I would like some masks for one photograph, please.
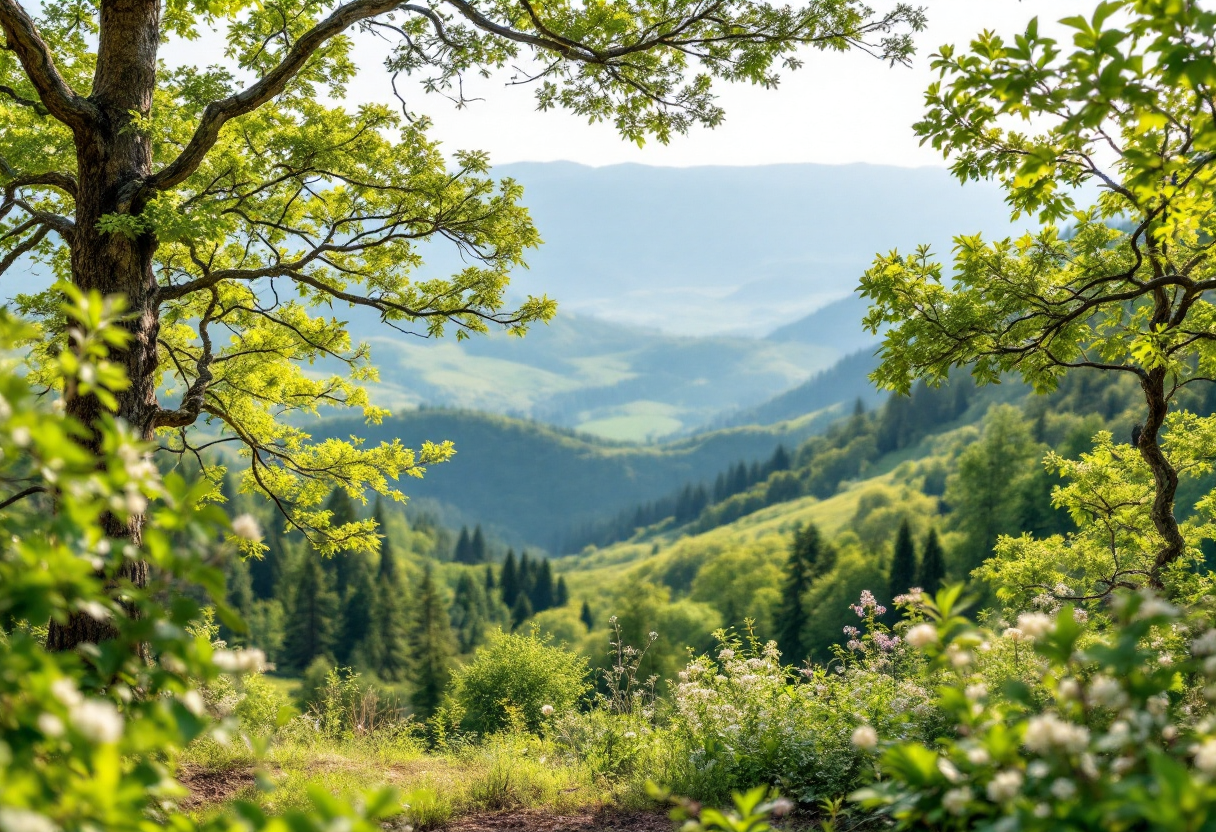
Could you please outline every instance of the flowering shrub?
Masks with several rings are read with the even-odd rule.
[[[871,763],[854,742],[858,726],[875,726],[887,735],[928,738],[938,723],[930,691],[917,679],[895,673],[897,667],[908,664],[903,643],[877,622],[878,608],[863,595],[860,605],[867,632],[856,632],[857,650],[844,652],[830,668],[817,667],[800,670],[784,665],[774,643],[761,644],[753,637],[743,640],[719,633],[720,648],[715,659],[704,655],[688,665],[674,685],[672,727],[679,748],[687,754],[683,775],[676,790],[704,800],[725,800],[732,792],[766,784],[779,784],[786,794],[805,802],[846,793],[857,784]]]
[[[171,762],[189,742],[208,734],[221,742],[236,723],[209,713],[202,689],[220,690],[221,675],[250,669],[258,657],[246,652],[217,650],[207,635],[190,630],[202,620],[200,605],[180,588],[193,585],[212,602],[227,625],[239,630],[242,624],[222,605],[223,581],[210,556],[218,533],[232,528],[219,508],[202,502],[212,485],[189,486],[175,475],[160,479],[146,446],[115,420],[104,416],[91,426],[81,425],[35,396],[24,376],[7,363],[0,367],[0,480],[10,489],[0,516],[0,800],[0,829],[45,832],[60,830],[147,830],[154,825],[182,831],[231,829],[232,817],[194,818],[176,807],[185,790],[175,781]],[[128,337],[115,323],[123,313],[120,304],[75,293],[64,309],[72,347],[44,370],[47,377],[106,404],[126,381],[120,368],[107,360],[108,349]],[[373,819],[397,808],[391,791],[369,796],[362,811],[319,794],[311,811],[292,815],[287,824],[297,830],[375,829]],[[71,652],[47,651],[40,630],[47,620],[66,622],[72,614],[82,614],[106,625],[111,637]],[[4,354],[40,335],[0,310],[0,349]],[[106,528],[147,510],[140,544],[107,535]],[[240,808],[244,829],[259,830],[282,824]],[[151,577],[144,588],[125,577],[137,560],[149,564]],[[77,441],[90,429],[100,438],[101,461]]]
[[[574,707],[589,689],[587,663],[583,658],[569,651],[553,646],[535,632],[528,634],[508,634],[497,630],[468,664],[456,671],[449,689],[449,699],[463,714],[463,724],[466,729],[486,734],[505,729],[517,720],[530,731],[539,732],[545,721],[555,713],[562,713]],[[543,710],[547,705],[552,709],[546,714]]]
[[[1034,830],[1205,829],[1216,823],[1216,726],[1207,703],[1216,696],[1216,631],[1209,607],[1185,612],[1146,592],[1117,596],[1110,608],[1111,626],[1097,633],[1065,605],[1054,615],[1038,612],[1024,614],[1000,635],[970,625],[950,610],[956,590],[925,606],[934,635],[925,630],[922,646],[937,668],[952,680],[941,688],[939,703],[957,727],[932,746],[922,742],[886,742],[878,761],[883,780],[854,795],[861,805],[890,814],[902,828]],[[982,670],[993,645],[1003,641],[1029,653],[1047,695],[1038,699],[1026,684],[1014,680],[997,691],[984,681]]]

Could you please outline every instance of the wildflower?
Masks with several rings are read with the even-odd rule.
[[[1178,736],[1178,730],[1176,726],[1168,725],[1162,729],[1161,734],[1162,738],[1167,742],[1172,742]]]
[[[877,603],[875,596],[868,590],[863,590],[860,596],[859,603],[850,607],[859,617],[865,617],[868,611],[873,610],[874,614],[879,616],[884,615],[887,611],[885,607]]]
[[[110,610],[103,604],[95,600],[90,600],[78,603],[81,611],[96,621],[102,622],[108,620],[111,614]]]
[[[1210,629],[1201,636],[1195,639],[1192,643],[1192,653],[1197,657],[1205,656],[1216,654],[1216,629]]]
[[[637,734],[633,731],[628,731],[624,733],[623,737],[628,740],[636,739]]]
[[[877,747],[878,741],[878,737],[877,733],[873,727],[868,725],[860,725],[852,732],[851,741],[854,746],[861,750],[871,750]]]
[[[986,790],[989,798],[994,802],[1003,802],[1011,800],[1017,796],[1024,781],[1022,773],[1015,769],[1008,769],[998,772],[988,784]]]
[[[56,680],[51,686],[51,692],[61,703],[69,707],[75,706],[82,701],[82,697],[73,680],[67,677],[63,677]]]
[[[52,738],[61,736],[64,731],[64,725],[61,719],[53,714],[47,713],[41,713],[37,720],[37,724],[40,731],[45,735]]]
[[[981,747],[977,747],[968,750],[966,754],[968,761],[972,764],[978,766],[987,765],[990,761],[990,756],[987,750]]]
[[[851,638],[857,638],[860,634],[860,630],[856,627],[852,625],[843,627],[843,633]]]
[[[1043,819],[1050,817],[1051,813],[1051,808],[1049,804],[1042,802],[1035,805],[1033,812],[1036,818]]]
[[[1200,745],[1196,746],[1194,750],[1194,758],[1195,766],[1202,771],[1209,774],[1216,772],[1216,738],[1209,738]]]
[[[987,696],[988,692],[987,685],[981,682],[970,685],[965,689],[965,694],[968,699],[973,701],[981,699]]]
[[[11,436],[13,443],[19,447],[25,447],[29,445],[32,437],[30,429],[25,426],[17,426],[12,429]]]
[[[898,636],[891,636],[878,631],[873,637],[875,643],[883,652],[889,652],[893,650],[897,647],[901,640]]]
[[[1038,779],[1046,777],[1050,772],[1050,765],[1046,762],[1042,760],[1036,760],[1027,765],[1027,773],[1031,778]]]
[[[265,667],[265,653],[259,649],[228,650],[220,650],[215,652],[213,656],[213,664],[224,673],[236,673],[259,672]]]
[[[71,709],[70,716],[73,726],[90,741],[101,744],[115,743],[121,738],[123,729],[123,718],[114,705],[108,701],[90,699],[82,701]]]
[[[908,630],[905,637],[908,644],[915,648],[920,649],[937,642],[938,634],[935,626],[928,623],[923,623],[914,626]]]
[[[735,654],[733,650],[729,649],[722,649],[717,657],[721,660],[726,661],[733,659]]]
[[[862,643],[855,639],[851,639],[853,640],[848,641],[846,647],[851,651],[859,651],[862,647]]]
[[[1108,676],[1097,676],[1090,684],[1089,694],[1095,704],[1111,709],[1116,709],[1122,706],[1126,701],[1126,695],[1118,681]]]
[[[1023,631],[1017,628],[1011,627],[1003,631],[1003,637],[1008,638],[1013,641],[1023,641],[1026,637]]]
[[[1058,685],[1057,692],[1059,698],[1065,701],[1078,699],[1080,696],[1080,684],[1074,679],[1070,677],[1061,680]]]
[[[962,815],[966,810],[968,805],[972,798],[972,793],[970,789],[966,788],[957,788],[947,791],[943,796],[942,801],[942,805],[945,810],[951,814],[956,815]]]
[[[1175,617],[1178,613],[1178,609],[1167,601],[1150,594],[1136,612],[1135,618],[1140,620],[1159,617]]]
[[[1018,618],[1017,627],[1032,640],[1036,640],[1044,635],[1054,627],[1054,620],[1046,614],[1040,613],[1023,613]]]
[[[195,690],[190,690],[180,698],[182,703],[193,715],[201,717],[205,712],[205,703],[199,691]]]
[[[235,518],[232,522],[232,530],[237,537],[247,540],[254,541],[261,541],[263,536],[262,531],[258,522],[251,514],[245,513]]]
[[[2,807],[0,811],[0,828],[8,832],[56,832],[57,827],[50,819],[43,815],[26,809],[7,807]]]
[[[1080,753],[1088,746],[1089,732],[1086,727],[1064,721],[1054,714],[1048,713],[1034,717],[1028,722],[1024,740],[1025,746],[1034,753],[1045,753],[1055,747],[1070,753]]]
[[[950,783],[958,783],[962,778],[962,774],[952,762],[948,758],[940,757],[937,763],[938,770]]]
[[[1073,613],[1074,620],[1078,623],[1086,623],[1088,620],[1088,612],[1081,608],[1074,608]]]
[[[542,715],[547,716],[545,717],[551,716],[554,712],[554,707],[550,704],[546,704],[542,706],[541,711]]]
[[[1066,778],[1058,778],[1052,784],[1050,788],[1052,795],[1059,800],[1068,800],[1075,796],[1077,791],[1076,786],[1072,781]]]
[[[782,817],[790,813],[794,807],[794,802],[786,798],[782,797],[773,801],[770,805],[770,814],[774,817]]]

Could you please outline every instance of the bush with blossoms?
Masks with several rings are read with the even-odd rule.
[[[854,643],[827,666],[796,668],[783,664],[775,643],[718,632],[719,648],[715,656],[701,656],[689,664],[672,686],[671,743],[683,753],[681,773],[674,781],[678,791],[708,801],[722,801],[732,793],[766,784],[779,784],[784,794],[805,803],[845,794],[870,775],[871,760],[857,744],[857,731],[881,731],[883,735],[929,740],[941,727],[940,714],[933,705],[933,690],[915,670],[924,663],[879,620],[885,611],[867,591],[853,608],[861,626],[849,636]]]
[[[900,828],[1034,830],[1196,830],[1216,828],[1216,725],[1209,704],[1216,696],[1216,633],[1212,598],[1183,610],[1147,591],[1116,594],[1108,605],[1109,626],[1098,629],[1085,623],[1069,604],[1052,613],[1034,612],[1021,615],[1015,625],[996,630],[978,628],[959,615],[957,587],[923,603],[926,620],[906,634],[947,682],[940,689],[938,704],[955,726],[934,743],[899,740],[877,730],[859,742],[877,755],[878,781],[853,796],[863,807],[891,816]],[[1020,652],[1022,675],[1010,674],[999,687],[992,685],[989,665],[1005,665],[1013,652]]]
[[[232,629],[242,625],[224,606],[216,540],[258,533],[246,520],[234,527],[219,508],[206,502],[211,484],[190,485],[175,475],[160,478],[147,447],[117,421],[104,417],[91,427],[77,423],[33,390],[17,364],[0,365],[0,509],[0,828],[8,832],[55,832],[59,830],[205,830],[270,828],[372,830],[377,817],[401,808],[390,791],[368,795],[359,810],[318,792],[311,810],[274,822],[250,804],[235,804],[230,814],[198,818],[177,808],[186,792],[174,777],[174,759],[188,743],[206,735],[230,743],[240,726],[209,712],[205,692],[225,689],[221,679],[255,670],[260,658],[252,652],[218,650],[198,625],[206,623],[201,606],[181,589],[195,586]],[[108,361],[109,350],[129,337],[120,326],[121,304],[74,292],[63,309],[71,345],[46,368],[59,382],[106,405],[126,382],[120,367]],[[70,652],[51,652],[44,646],[47,621],[65,622],[73,615],[87,615],[108,627],[112,637]],[[0,309],[0,355],[8,355],[39,333]],[[140,544],[106,536],[105,527],[147,511]],[[148,563],[151,576],[145,588],[123,578],[134,559]],[[77,441],[91,428],[101,438],[101,461]]]

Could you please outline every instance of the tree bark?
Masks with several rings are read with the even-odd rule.
[[[124,187],[151,174],[152,152],[150,139],[132,127],[133,113],[146,117],[150,113],[155,86],[160,27],[159,0],[103,0],[101,5],[98,57],[90,101],[96,108],[96,116],[74,131],[77,157],[76,229],[71,242],[72,282],[83,291],[96,290],[104,296],[119,293],[126,297],[131,318],[123,324],[133,337],[124,349],[112,349],[110,358],[124,367],[131,386],[118,394],[117,416],[143,439],[151,439],[152,419],[158,408],[155,387],[157,360],[158,315],[153,257],[157,243],[154,235],[146,232],[132,237],[97,230],[101,217],[128,209],[120,203]],[[84,643],[95,643],[117,635],[114,626],[77,612],[65,623],[50,622],[48,648],[69,651]],[[70,389],[65,392],[66,413],[85,425],[94,427],[107,412],[95,397],[77,395]],[[107,535],[140,545],[144,518],[138,513],[125,520],[109,515],[103,521]],[[147,563],[127,559],[116,578],[143,588],[148,581]],[[86,441],[90,450],[101,457],[100,437],[95,429]],[[129,206],[129,212],[137,215],[142,206]]]
[[[1162,575],[1163,570],[1183,555],[1186,545],[1174,512],[1175,498],[1179,480],[1178,474],[1159,445],[1159,434],[1168,413],[1168,400],[1165,393],[1166,370],[1155,369],[1142,376],[1141,383],[1147,406],[1147,416],[1139,438],[1138,447],[1141,456],[1149,466],[1154,478],[1155,492],[1150,514],[1154,526],[1164,540],[1164,545],[1156,554],[1150,577],[1150,586],[1159,590],[1163,588]]]

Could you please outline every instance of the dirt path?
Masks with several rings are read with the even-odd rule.
[[[504,812],[475,814],[454,819],[443,828],[449,832],[673,832],[675,825],[664,812],[631,812],[609,811],[556,815],[538,810],[515,810]]]

